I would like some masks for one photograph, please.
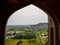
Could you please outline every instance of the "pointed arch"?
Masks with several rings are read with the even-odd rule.
[[[31,4],[32,4],[40,8],[44,11],[46,12],[44,13],[47,13],[53,20],[55,25],[55,29],[56,41],[56,45],[59,45],[59,24],[58,19],[55,15],[55,13],[44,4],[41,2],[37,0],[32,0],[34,1],[30,0],[26,1],[23,0],[22,3],[20,1],[15,4],[11,5],[13,4],[9,5],[9,7],[6,7],[8,8],[3,11],[4,14],[2,15],[8,15],[6,16],[2,16],[1,23],[0,27],[1,25],[1,30],[3,30],[1,34],[3,34],[3,36],[0,36],[3,38],[2,42],[4,43],[4,38],[5,34],[4,36],[5,32],[5,27],[8,19],[11,15],[11,14],[20,9]],[[51,40],[50,42],[52,42]],[[3,44],[3,45],[4,45],[5,44]]]

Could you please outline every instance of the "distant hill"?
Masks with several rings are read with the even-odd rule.
[[[31,27],[31,25],[8,25],[7,28],[18,28],[27,27]]]
[[[47,29],[48,31],[48,23],[38,23],[40,24],[32,25],[31,25],[33,33],[35,31],[43,30]]]
[[[43,29],[41,28],[48,29],[48,23],[38,23],[40,24],[32,25],[31,26],[31,27],[37,29],[35,28],[39,29]]]
[[[14,30],[19,29],[27,27],[30,27],[28,28],[32,30],[30,31],[34,31],[40,29],[48,29],[48,23],[38,23],[40,24],[30,25],[8,25],[7,28],[9,30],[14,29],[16,29]]]

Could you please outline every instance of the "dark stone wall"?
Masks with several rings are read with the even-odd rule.
[[[53,11],[56,15],[59,21],[60,21],[60,0],[37,0],[43,3],[44,4]]]
[[[21,3],[21,6],[25,6],[24,5],[32,3],[32,1],[34,1],[34,0],[31,1],[32,0],[0,0],[0,13],[3,13],[4,9],[6,12],[7,9],[12,7],[13,6],[20,5]],[[42,3],[52,10],[56,15],[60,23],[60,15],[59,17],[60,13],[60,0],[35,0],[37,1]],[[2,16],[1,14],[0,17]]]
[[[34,0],[2,0],[0,1],[0,12],[3,13],[4,10],[6,11],[6,9],[11,8],[12,6],[20,5],[20,6],[23,6],[27,4],[29,4],[32,3],[32,1],[34,1]],[[60,21],[60,16],[59,15],[60,15],[60,0],[35,0],[42,3],[45,5],[49,8],[55,13],[59,21]],[[2,15],[0,15],[0,18]],[[21,4],[21,5],[20,4]]]

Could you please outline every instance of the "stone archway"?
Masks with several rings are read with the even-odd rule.
[[[7,7],[7,9],[4,10],[3,12],[3,15],[1,20],[1,30],[3,30],[2,32],[3,32],[3,36],[1,35],[2,38],[4,38],[5,35],[5,27],[8,19],[11,16],[11,14],[17,10],[22,8],[30,4],[36,5],[37,7],[41,8],[44,11],[52,18],[55,26],[55,38],[56,38],[56,42],[54,42],[55,43],[55,45],[58,45],[59,44],[59,33],[58,33],[59,32],[59,28],[58,28],[58,21],[55,15],[55,13],[54,12],[52,12],[52,10],[51,10],[46,6],[43,3],[36,0],[35,1],[34,0],[32,1],[32,0],[26,0],[25,1],[23,0],[22,2],[19,1],[19,2],[16,2],[14,4],[8,7]],[[51,45],[52,41],[49,41],[49,45]],[[7,16],[4,16],[4,15],[7,15]],[[10,3],[8,3],[10,5]],[[52,39],[52,37],[50,39]],[[2,42],[4,42],[4,40]],[[19,2],[20,2],[20,3]],[[2,33],[1,34],[2,34]],[[51,34],[51,33],[50,33]],[[4,44],[3,45],[4,45]],[[53,45],[53,44],[52,45]]]

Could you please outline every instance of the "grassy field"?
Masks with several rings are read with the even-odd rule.
[[[39,38],[38,34],[36,34],[36,39],[34,40],[30,39],[32,40],[24,39],[19,40],[15,39],[10,39],[6,40],[6,45],[17,45],[18,42],[21,41],[23,42],[18,45],[43,45],[41,43],[40,36]]]
[[[8,39],[6,40],[6,44],[4,45],[17,45],[18,42],[21,41],[23,42],[18,44],[21,45],[44,45],[43,42],[42,43],[40,36],[39,38],[40,33],[39,32],[34,33],[36,34],[36,39],[35,40],[29,39],[31,40],[27,39]],[[42,31],[44,32],[40,32],[43,34],[48,34],[48,32],[46,31]],[[45,43],[46,42],[48,41],[48,38],[45,38],[43,39]]]
[[[32,40],[30,40],[22,39],[21,41],[23,42],[18,45],[36,45],[36,43],[34,41],[32,44]],[[11,39],[13,40],[8,39],[10,40],[6,40],[6,45],[17,45],[17,43],[21,40]],[[30,41],[30,42],[29,43],[29,41]]]
[[[9,39],[7,40],[6,41],[6,45],[16,45],[19,41],[20,40],[14,39]]]

